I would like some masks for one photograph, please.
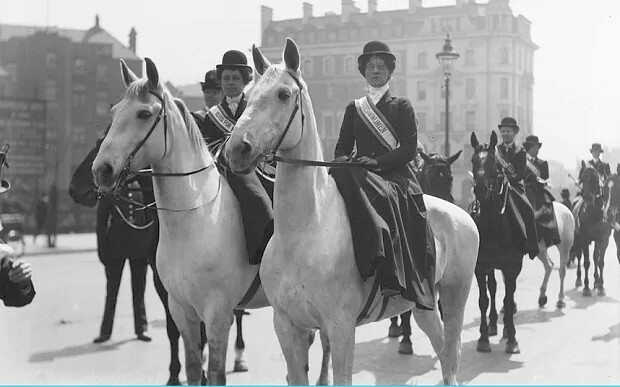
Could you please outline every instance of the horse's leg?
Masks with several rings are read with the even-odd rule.
[[[479,306],[481,319],[480,328],[480,333],[481,335],[478,341],[477,347],[477,351],[482,352],[491,352],[491,347],[489,341],[489,335],[487,323],[487,317],[486,315],[489,304],[489,300],[487,294],[487,274],[483,269],[479,269],[477,264],[475,274],[479,290]]]
[[[549,256],[547,250],[544,240],[539,243],[539,253],[538,257],[543,265],[544,269],[544,276],[542,284],[540,288],[538,303],[540,307],[545,306],[548,300],[546,294],[548,284],[552,271],[554,265]]]
[[[199,317],[192,318],[187,314],[182,305],[177,302],[173,298],[169,296],[169,304],[170,312],[180,332],[183,339],[185,356],[185,365],[188,385],[200,385],[202,374],[202,353],[200,349],[200,324]]]
[[[581,262],[583,254],[583,248],[581,244],[582,243],[580,240],[576,239],[576,243],[579,245],[575,248],[575,256],[577,260],[577,271],[576,275],[577,277],[575,283],[575,287],[577,288],[583,285],[582,279],[581,278],[582,274],[581,267]]]
[[[430,340],[434,350],[437,355],[441,360],[445,342],[444,339],[444,326],[439,314],[438,308],[431,310],[424,310],[416,307],[411,310],[417,324]],[[444,371],[444,378],[446,377],[446,373]],[[442,362],[442,370],[443,368],[443,360]]]
[[[498,314],[496,308],[496,300],[497,282],[494,274],[495,270],[491,270],[487,275],[487,286],[489,291],[490,297],[490,309],[489,318],[488,335],[493,336],[497,335],[497,328]]]
[[[399,354],[413,354],[411,339],[410,340],[411,332],[411,325],[410,321],[412,312],[410,310],[400,315],[402,332],[403,337],[399,345]]]
[[[444,346],[440,356],[443,378],[443,384],[452,385],[457,385],[456,375],[460,363],[461,351],[462,347],[461,342],[461,335],[464,317],[464,312],[466,305],[468,296],[470,292],[471,284],[443,284],[439,291],[441,300],[444,300],[444,317],[443,321],[444,327]]]
[[[323,354],[321,364],[321,369],[319,377],[317,381],[317,385],[322,386],[329,385],[329,365],[331,354],[331,349],[328,335],[324,330],[320,330],[320,335]]]
[[[169,385],[180,385],[179,375],[181,367],[179,356],[179,340],[180,334],[171,316],[168,304],[168,294],[163,285],[156,270],[153,270],[153,279],[156,291],[165,309],[166,321],[166,330],[170,345],[170,353],[169,378],[166,384]],[[152,268],[156,267],[152,264]]]
[[[352,380],[355,343],[355,321],[348,321],[334,319],[325,322],[332,351],[333,381],[333,385],[352,385]]]
[[[614,231],[614,241],[615,239],[617,258],[620,265],[620,231]]]
[[[388,337],[392,338],[396,338],[402,335],[402,329],[398,324],[398,316],[395,316],[390,319],[391,322],[388,333]]]
[[[207,376],[206,381],[208,385],[226,385],[226,372],[225,372],[229,333],[233,322],[233,317],[230,313],[220,309],[205,308],[203,312],[202,318],[205,323],[206,334],[208,339],[207,343],[208,347],[208,363],[206,372]]]
[[[522,262],[518,262],[518,266],[502,269],[504,275],[506,294],[504,301],[505,308],[504,319],[504,323],[507,336],[506,353],[512,354],[521,353],[516,338],[516,331],[514,323],[515,306],[514,297],[516,286],[517,278],[522,268]]]
[[[603,272],[605,264],[605,256],[606,250],[608,246],[609,240],[609,235],[596,244],[600,244],[598,251],[597,264],[599,268],[599,281],[598,296],[605,296],[606,294],[604,287],[604,283]]]
[[[564,283],[567,270],[570,251],[570,246],[568,245],[568,241],[563,241],[557,246],[559,251],[560,259],[559,275],[560,277],[560,286],[558,300],[555,306],[560,309],[565,307],[565,303],[564,301],[565,297],[564,288]]]
[[[308,359],[309,341],[308,339],[311,331],[295,326],[290,318],[284,313],[274,310],[274,326],[278,339],[280,345],[287,364],[287,374],[286,378],[289,385],[308,385]]]
[[[244,310],[236,310],[234,311],[236,326],[236,333],[237,335],[235,345],[235,355],[236,353],[233,372],[247,372],[248,368],[247,363],[244,357],[245,345],[243,338],[242,329],[242,322]]]
[[[584,283],[583,296],[591,296],[591,291],[589,287],[589,282],[588,271],[590,266],[589,247],[589,243],[584,243],[582,247],[583,247],[584,271]]]

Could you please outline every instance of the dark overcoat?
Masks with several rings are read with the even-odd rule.
[[[538,237],[544,240],[547,247],[555,245],[561,242],[558,228],[553,207],[554,197],[545,184],[539,181],[535,173],[528,168],[526,171],[525,180],[526,194],[534,211],[537,224],[537,229]],[[547,161],[537,158],[531,161],[531,162],[538,171],[542,180],[549,180],[549,169]]]

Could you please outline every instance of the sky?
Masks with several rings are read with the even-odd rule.
[[[544,143],[540,157],[560,161],[572,170],[577,158],[589,158],[588,150],[592,142],[600,142],[611,148],[620,147],[620,75],[617,71],[620,64],[620,0],[510,0],[514,15],[525,15],[532,23],[532,39],[540,47],[534,54],[534,131]],[[153,58],[162,77],[177,85],[199,82],[207,70],[219,63],[224,52],[230,49],[247,50],[253,44],[260,45],[260,5],[274,8],[274,20],[301,18],[303,0],[151,0],[0,0],[0,23],[87,29],[94,24],[95,13],[99,15],[101,26],[126,45],[130,28],[136,27],[138,56]],[[306,0],[313,4],[315,17],[328,11],[341,13],[341,0]],[[378,11],[408,8],[408,0],[378,0]],[[423,0],[424,7],[454,4],[456,0]],[[367,0],[356,0],[355,4],[365,13],[367,9]]]

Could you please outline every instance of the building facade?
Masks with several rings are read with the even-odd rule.
[[[464,149],[464,154],[453,166],[454,177],[453,194],[459,204],[465,205],[472,199],[471,186],[467,171],[471,169],[470,161],[472,150],[468,140],[474,130],[480,139],[487,138],[504,116],[514,116],[519,123],[521,139],[532,132],[533,112],[533,55],[537,48],[530,36],[530,21],[522,15],[514,16],[508,0],[491,0],[483,5],[473,1],[456,0],[455,6],[423,7],[421,0],[410,0],[408,9],[378,12],[376,0],[368,0],[368,13],[361,13],[352,0],[341,0],[341,14],[330,13],[315,17],[311,3],[303,3],[303,18],[273,21],[273,9],[263,6],[261,10],[261,49],[268,59],[279,63],[286,36],[293,38],[300,48],[302,76],[308,85],[320,133],[327,156],[332,157],[346,105],[352,100],[365,94],[365,82],[357,68],[357,59],[366,41],[379,40],[387,42],[398,61],[389,87],[397,95],[407,96],[413,103],[419,126],[419,138],[428,152],[444,153],[445,133],[445,96],[443,72],[435,58],[435,54],[441,51],[448,32],[455,50],[461,55],[452,72],[450,90],[450,148],[453,153]]]
[[[142,61],[136,54],[136,32],[132,29],[129,35],[129,47],[125,46],[101,27],[97,16],[94,26],[88,30],[77,30],[0,24],[0,99],[11,100],[41,100],[45,102],[44,152],[45,170],[28,188],[26,197],[21,198],[27,208],[31,208],[37,197],[55,184],[60,194],[60,230],[91,228],[94,223],[94,211],[74,204],[68,196],[68,187],[73,172],[95,143],[97,137],[101,135],[111,120],[110,107],[121,99],[125,90],[119,71],[119,59],[124,59],[136,74],[142,75]],[[11,151],[9,159],[20,156]]]

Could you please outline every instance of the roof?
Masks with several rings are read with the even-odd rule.
[[[93,43],[112,44],[112,56],[118,59],[141,60],[138,56],[125,46],[107,31],[96,26],[88,30],[69,29],[52,27],[15,25],[5,24],[0,24],[0,40],[7,40],[14,37],[16,38],[28,36],[40,31],[45,33],[45,31],[58,33],[59,35],[70,39],[75,43],[91,42]]]

